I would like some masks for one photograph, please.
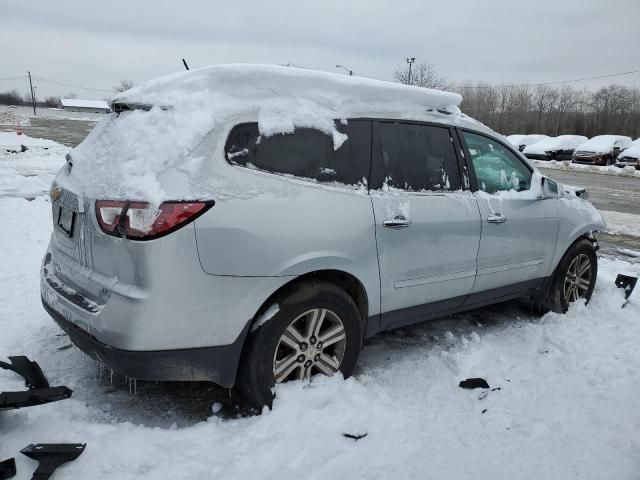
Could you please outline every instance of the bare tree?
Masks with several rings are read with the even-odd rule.
[[[409,69],[401,66],[396,69],[393,74],[394,80],[407,85],[412,85],[420,87],[444,90],[451,90],[455,84],[447,77],[439,74],[432,63],[421,62],[423,63],[413,65],[411,72],[411,76],[409,78]]]
[[[557,99],[557,91],[546,85],[538,85],[535,90],[533,96],[533,100],[537,117],[537,132],[543,132],[543,115],[552,109]]]
[[[117,92],[123,92],[128,90],[134,87],[135,85],[133,81],[129,80],[121,80],[119,84],[113,87],[114,91]]]
[[[54,96],[49,96],[45,98],[44,103],[46,107],[58,107],[60,104],[60,97]]]

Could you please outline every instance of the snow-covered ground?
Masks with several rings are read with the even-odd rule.
[[[624,176],[631,177],[640,177],[640,170],[637,170],[633,167],[629,166],[622,168],[611,165],[612,166],[601,166],[581,164],[572,163],[571,161],[560,161],[550,160],[552,161],[534,160],[528,160],[538,167],[551,169],[570,170],[600,174]]]
[[[40,363],[53,385],[64,384],[75,390],[72,399],[44,406],[0,413],[0,459],[16,455],[20,479],[28,478],[36,463],[16,453],[30,442],[88,442],[83,456],[58,471],[56,478],[128,479],[187,478],[392,478],[554,478],[633,479],[640,473],[640,409],[636,408],[640,392],[640,298],[637,291],[623,310],[623,293],[613,285],[616,272],[639,274],[640,264],[601,258],[598,284],[591,304],[574,306],[567,315],[548,314],[539,319],[518,301],[379,336],[364,350],[356,377],[346,381],[336,378],[315,380],[308,388],[295,383],[280,389],[273,410],[260,416],[228,418],[233,409],[197,422],[187,412],[167,411],[154,395],[130,395],[126,388],[112,387],[107,378],[99,379],[97,366],[76,349],[63,349],[69,342],[39,306],[38,270],[51,228],[50,210],[46,196],[30,201],[20,198],[0,198],[0,214],[5,226],[0,232],[0,332],[1,355],[26,354]],[[484,377],[495,390],[462,390],[457,383],[468,377]],[[343,437],[343,433],[368,434],[359,442]]]
[[[12,109],[8,106],[0,105],[0,125],[16,125],[17,122],[22,126],[29,125],[32,118],[57,119],[79,120],[92,121],[98,121],[107,115],[103,113],[81,112],[75,112],[58,108],[42,108],[38,107],[34,116],[32,107],[22,106],[18,106]]]
[[[640,237],[640,215],[611,211],[600,211],[607,225],[607,232],[613,234],[622,234],[636,236]]]
[[[19,136],[14,132],[0,132],[0,198],[20,196],[25,197],[34,197],[48,192],[52,181],[57,172],[65,162],[65,154],[69,151],[68,147],[49,140],[32,138],[24,134]],[[27,146],[28,150],[24,152],[21,151],[21,145]]]
[[[38,361],[53,385],[65,384],[75,391],[71,399],[48,405],[0,413],[0,459],[16,456],[19,480],[29,478],[36,464],[17,452],[31,442],[87,442],[87,450],[75,461],[57,470],[55,478],[128,479],[214,478],[253,479],[427,478],[476,479],[637,479],[640,472],[640,353],[640,287],[623,310],[623,293],[612,284],[617,273],[640,274],[640,264],[601,257],[598,283],[590,305],[576,305],[565,315],[534,316],[523,302],[510,302],[375,337],[363,351],[356,376],[350,380],[319,378],[309,386],[291,384],[279,389],[273,410],[262,415],[237,417],[233,403],[223,397],[193,413],[192,403],[175,400],[210,389],[206,384],[174,388],[138,383],[138,395],[130,395],[121,378],[112,383],[86,356],[73,347],[40,306],[38,269],[52,228],[50,205],[45,195],[29,201],[5,186],[0,199],[0,266],[0,356],[25,354]],[[49,189],[45,184],[64,161],[64,148],[45,150],[31,148],[28,152],[0,157],[1,176],[20,177],[32,168],[41,177],[26,190],[42,193]],[[462,390],[457,384],[467,377],[483,377],[490,383],[491,390]],[[20,388],[17,378],[0,370],[0,389]],[[343,437],[344,433],[368,435],[357,441]]]

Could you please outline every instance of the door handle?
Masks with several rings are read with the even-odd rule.
[[[497,213],[493,213],[495,214],[490,214],[487,218],[487,222],[498,224],[503,223],[508,219],[503,214]]]
[[[397,215],[392,219],[383,221],[383,226],[389,228],[403,229],[408,227],[412,224],[411,220],[402,215]]]

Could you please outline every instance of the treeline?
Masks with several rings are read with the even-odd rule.
[[[614,85],[603,87],[594,92],[565,85],[558,87],[543,85],[533,87],[525,86],[497,86],[484,83],[467,84],[454,85],[452,90],[459,92],[463,97],[461,108],[463,112],[486,124],[491,128],[506,135],[517,133],[538,133],[553,136],[568,134],[584,135],[590,137],[603,134],[614,134],[627,135],[635,139],[640,137],[640,88]]]
[[[455,83],[448,77],[437,72],[434,66],[426,61],[409,65],[401,63],[392,74],[394,80],[405,84],[458,92],[463,96],[461,107],[462,111],[501,133],[508,135],[516,133],[525,134],[536,133],[554,136],[565,134],[573,134],[591,137],[603,134],[615,134],[626,135],[635,139],[640,137],[640,88],[613,84],[594,91],[579,89],[567,84],[556,87],[549,85],[525,86],[493,85],[486,83]]]
[[[27,94],[21,96],[17,90],[0,92],[0,105],[32,106],[32,100],[31,95]],[[36,105],[39,107],[59,107],[59,97],[51,96],[46,98],[43,100],[36,99]]]

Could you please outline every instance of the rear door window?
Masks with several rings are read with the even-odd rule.
[[[316,129],[310,128],[296,128],[293,133],[279,134],[268,136],[260,136],[257,123],[241,124],[233,128],[228,138],[225,150],[227,161],[235,165],[280,174],[315,180],[319,182],[338,182],[348,185],[367,184],[369,175],[371,126],[369,120],[350,120],[345,124],[336,121],[336,128],[347,136],[347,140],[335,151],[332,137]]]
[[[460,190],[462,186],[461,177],[452,137],[449,128],[445,127],[397,122],[379,122],[375,150],[374,172],[372,172],[376,185],[371,188],[394,188],[412,192]]]

